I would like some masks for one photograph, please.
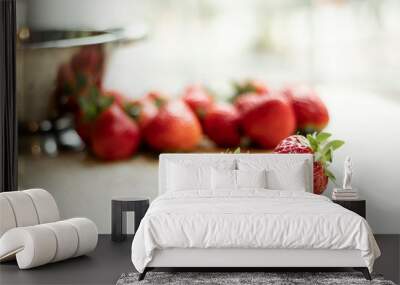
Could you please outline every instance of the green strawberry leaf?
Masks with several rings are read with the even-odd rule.
[[[237,148],[232,152],[235,154],[240,154],[241,152],[241,150],[239,146],[238,148]]]
[[[332,162],[333,156],[333,149],[331,148],[325,153],[324,158],[324,160],[330,163]]]
[[[78,97],[78,102],[81,110],[83,114],[83,119],[86,121],[92,121],[96,119],[98,115],[114,103],[115,98],[111,96],[106,96],[102,95],[99,89],[95,86],[91,86],[87,94]]]
[[[85,121],[90,121],[94,119],[97,115],[97,109],[96,104],[93,103],[89,98],[85,96],[82,96],[78,98],[78,102],[83,113],[83,117]]]
[[[76,88],[77,90],[81,90],[84,86],[85,87],[88,82],[86,81],[88,81],[86,77],[83,73],[78,73],[76,76]]]
[[[101,112],[108,108],[108,107],[112,105],[115,99],[114,97],[108,96],[99,96],[97,99],[97,106],[99,110],[97,111]]]
[[[318,143],[322,143],[326,141],[330,136],[331,138],[331,134],[329,133],[321,132],[316,135],[316,139]]]
[[[339,148],[344,145],[345,142],[341,140],[334,140],[330,142],[331,144],[332,149],[335,150]]]
[[[333,161],[333,152],[335,151],[331,148],[329,152],[328,151],[329,157],[329,162],[332,163]]]
[[[319,162],[323,165],[325,175],[332,181],[335,182],[336,179],[334,175],[328,168],[330,164],[333,160],[333,152],[344,144],[344,141],[340,140],[334,140],[330,141],[328,140],[332,135],[328,133],[315,133],[312,135],[307,135],[307,138],[314,152],[314,160]]]
[[[324,172],[327,177],[332,181],[334,182],[336,179],[336,178],[333,173],[329,170],[328,169],[324,169]]]
[[[93,86],[92,86],[89,91],[89,99],[93,101],[94,102],[96,102],[97,99],[100,95],[100,93],[97,87]]]
[[[322,157],[326,155],[327,152],[336,150],[337,149],[341,147],[344,143],[344,141],[338,140],[332,140],[334,141],[327,142],[323,147],[320,152]]]
[[[157,98],[154,100],[154,104],[158,109],[164,106],[167,102],[165,99],[161,98]]]
[[[319,146],[318,142],[312,135],[308,134],[307,137],[308,140],[312,149],[314,152],[314,153],[318,152]]]
[[[135,103],[128,103],[127,105],[126,103],[125,109],[126,111],[129,115],[130,116],[135,119],[139,117],[141,112],[141,106],[139,104]]]
[[[232,97],[231,98],[233,102],[237,97],[238,97],[243,94],[248,93],[255,92],[256,90],[256,88],[250,83],[252,82],[241,82],[233,81],[232,84],[234,91],[234,93]]]

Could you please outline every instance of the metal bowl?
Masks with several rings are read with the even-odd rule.
[[[21,28],[18,33],[17,52],[17,90],[18,120],[20,124],[30,125],[39,124],[43,121],[54,118],[57,114],[57,110],[53,94],[56,87],[57,72],[61,65],[70,61],[73,56],[82,48],[86,46],[97,45],[101,46],[104,50],[105,59],[103,67],[107,68],[107,63],[112,53],[122,45],[133,44],[146,38],[147,34],[147,30],[145,25],[136,25],[133,27],[103,31],[32,31],[26,28]]]

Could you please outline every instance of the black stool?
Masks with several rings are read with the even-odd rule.
[[[126,239],[126,227],[127,229],[126,220],[126,212],[131,211],[135,212],[135,232],[136,232],[142,219],[144,216],[149,206],[149,198],[122,197],[116,197],[112,199],[112,241],[122,241]]]

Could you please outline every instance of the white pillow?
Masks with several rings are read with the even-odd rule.
[[[308,160],[303,157],[299,156],[288,157],[287,155],[283,158],[284,154],[279,154],[275,155],[272,155],[268,157],[240,158],[237,160],[238,170],[260,170],[265,169],[267,172],[267,189],[280,190],[303,191],[308,191],[309,187],[311,183],[309,174],[312,169],[309,169]]]
[[[186,165],[169,162],[168,166],[167,191],[174,191],[197,190],[211,190],[211,168],[204,166]]]
[[[306,163],[299,163],[294,165],[290,168],[282,169],[273,169],[267,170],[267,183],[268,189],[277,190],[301,191],[306,192],[307,190],[307,178]]]
[[[230,191],[239,190],[243,188],[249,189],[250,188],[267,188],[267,181],[266,170],[254,170],[250,171],[244,170],[239,170],[219,169],[211,168],[211,186],[212,190],[216,191],[225,190]]]
[[[211,186],[212,190],[230,190],[228,191],[236,190],[236,184],[237,186],[236,179],[236,170],[224,169],[220,169],[212,168],[211,171]]]
[[[243,188],[267,188],[267,172],[264,168],[263,170],[236,170],[236,175],[237,187],[238,189]]]

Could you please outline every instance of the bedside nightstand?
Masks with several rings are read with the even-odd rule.
[[[364,218],[366,218],[366,200],[362,200],[358,199],[360,200],[331,200],[335,203],[338,204],[347,209],[356,213]]]
[[[113,197],[112,200],[112,241],[122,241],[126,239],[126,227],[127,229],[126,220],[126,212],[133,211],[135,215],[135,232],[136,232],[142,219],[144,216],[149,206],[149,198],[119,197]]]

